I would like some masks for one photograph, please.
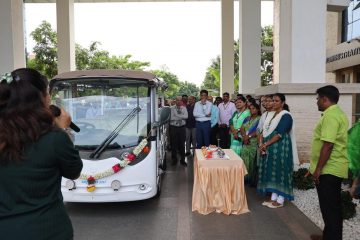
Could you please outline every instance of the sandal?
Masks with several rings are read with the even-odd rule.
[[[261,204],[264,206],[267,206],[273,203],[273,201],[269,200],[271,201],[265,201]]]
[[[272,208],[280,208],[284,206],[283,204],[280,204],[276,202],[272,202],[272,203],[267,205],[267,207]]]

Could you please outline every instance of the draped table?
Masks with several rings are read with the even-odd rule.
[[[201,150],[198,148],[195,152],[194,163],[194,180],[192,200],[192,211],[197,211],[202,214],[208,214],[215,211],[219,213],[221,212],[227,215],[232,214],[236,214],[236,215],[249,212],[246,197],[244,186],[244,177],[247,173],[246,168],[241,158],[231,149],[224,149],[225,154],[230,158],[228,159],[206,159],[203,155]]]

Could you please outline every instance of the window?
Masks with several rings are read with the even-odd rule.
[[[346,10],[343,11],[342,28],[342,42],[350,41],[351,40],[355,38],[360,37],[360,0],[351,0],[349,6]]]

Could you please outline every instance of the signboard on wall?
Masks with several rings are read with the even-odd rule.
[[[360,40],[355,39],[357,40],[353,40],[350,42],[345,42],[334,47],[328,50],[327,49],[326,66],[326,71],[328,72],[332,72],[337,70],[340,69],[348,68],[353,66],[360,65]]]

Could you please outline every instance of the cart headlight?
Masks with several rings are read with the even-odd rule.
[[[120,181],[116,180],[115,180],[111,182],[111,187],[114,191],[118,191],[121,186],[121,185]]]
[[[72,190],[77,188],[76,187],[75,181],[71,180],[67,180],[65,184],[65,186],[68,190]]]

